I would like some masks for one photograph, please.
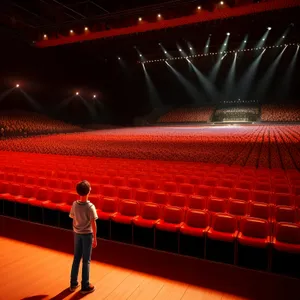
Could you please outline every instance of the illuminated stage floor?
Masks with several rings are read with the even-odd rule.
[[[147,300],[222,300],[255,299],[259,300],[294,299],[299,299],[299,280],[282,277],[235,268],[229,266],[184,258],[163,253],[149,252],[145,254],[146,250],[118,244],[112,245],[101,245],[101,240],[95,251],[101,252],[104,262],[111,253],[118,254],[118,260],[115,256],[112,264],[92,260],[91,269],[91,282],[96,286],[96,291],[90,295],[82,296],[78,290],[74,293],[69,292],[68,287],[70,267],[72,262],[72,255],[52,249],[63,247],[62,242],[72,241],[72,233],[68,232],[68,240],[56,230],[46,229],[44,233],[50,234],[43,237],[48,240],[44,244],[49,244],[46,248],[4,237],[0,237],[0,276],[1,280],[0,295],[1,300],[72,300],[84,298],[89,299]],[[154,273],[140,271],[148,261],[154,259],[152,269]],[[33,238],[37,238],[37,232],[42,232],[37,227]],[[189,273],[193,274],[192,281],[198,284],[190,283]],[[126,267],[118,265],[121,260]],[[182,278],[185,280],[177,280],[173,277]],[[134,265],[134,261],[138,261],[138,265]],[[26,225],[21,229],[26,231]],[[132,268],[128,267],[132,263]],[[161,276],[157,275],[161,271]],[[68,247],[72,246],[71,242]]]

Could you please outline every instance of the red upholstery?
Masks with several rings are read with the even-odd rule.
[[[141,211],[140,216],[138,216],[133,219],[133,223],[137,226],[149,228],[153,228],[158,221],[159,221],[160,215],[160,207],[158,204],[150,203],[144,203],[141,207]]]
[[[239,181],[237,185],[235,186],[240,189],[245,189],[252,190],[254,188],[254,184],[253,181]]]
[[[250,203],[249,204],[249,216],[251,217],[263,219],[269,221],[272,215],[271,214],[271,210],[269,204],[257,202],[252,202]]]
[[[170,206],[165,206],[164,209],[163,215],[163,219],[161,219],[157,222],[156,227],[157,229],[165,231],[174,232],[179,231],[181,226],[183,225],[182,223],[184,219],[184,210],[181,208]]]
[[[109,185],[110,183],[110,176],[102,175],[104,176],[100,176],[98,183],[104,185]]]
[[[97,209],[98,218],[101,220],[109,220],[116,212],[117,214],[118,202],[116,198],[104,197],[99,202],[99,209]]]
[[[286,184],[275,184],[273,187],[274,194],[275,193],[284,193],[289,194],[291,191],[290,186]]]
[[[201,184],[203,180],[202,177],[195,176],[191,176],[189,180],[189,183],[195,185],[199,185]]]
[[[158,183],[154,180],[146,180],[144,183],[144,188],[148,190],[156,190],[158,187]]]
[[[276,224],[275,228],[275,232],[272,243],[274,248],[279,251],[293,253],[300,253],[300,225],[296,224],[280,222]]]
[[[246,216],[247,212],[247,202],[242,200],[230,200],[228,203],[228,213],[229,213],[236,216]]]
[[[218,184],[218,186],[222,187],[233,188],[235,186],[235,182],[234,180],[226,179],[221,179]]]
[[[126,181],[125,177],[117,176],[113,178],[112,181],[112,185],[117,186],[117,187],[120,186],[126,186]]]
[[[179,193],[190,195],[194,194],[194,185],[186,183],[182,183],[184,184],[180,184],[179,187]]]
[[[166,192],[172,193],[176,193],[177,191],[177,184],[174,182],[165,182],[163,186],[163,190]]]
[[[207,197],[201,196],[193,195],[189,197],[187,202],[187,206],[192,209],[200,209],[202,210],[207,209]]]
[[[266,191],[268,192],[271,191],[271,187],[269,183],[257,182],[255,186],[255,190]]]
[[[208,197],[212,195],[212,187],[204,185],[199,185],[201,186],[197,186],[195,192],[197,195],[204,196]]]
[[[285,222],[296,223],[296,210],[294,207],[284,206],[276,206],[275,209],[274,217],[276,222]]]
[[[145,189],[136,189],[134,195],[134,199],[140,202],[148,202],[150,199],[149,195],[149,191]]]
[[[271,203],[271,193],[263,191],[253,191],[252,195],[252,199],[254,202],[258,202],[269,203],[267,204]]]
[[[168,204],[172,206],[183,207],[185,207],[187,203],[187,196],[183,194],[178,193],[174,193],[170,195],[169,199]]]
[[[116,187],[111,185],[104,185],[102,188],[102,195],[106,197],[115,197],[117,193]]]
[[[251,200],[251,194],[250,190],[243,189],[239,189],[235,188],[237,189],[233,189],[231,193],[231,198],[235,199],[240,200],[248,201]]]
[[[31,198],[35,198],[35,197],[37,193],[37,188],[35,186],[25,185],[23,188],[22,195],[15,197],[15,201],[21,203],[27,204],[29,199]]]
[[[137,178],[129,178],[128,181],[128,186],[134,188],[140,188],[141,186],[141,180]]]
[[[257,248],[265,248],[269,245],[270,245],[271,240],[270,235],[270,227],[267,221],[259,219],[247,217],[241,219],[240,224],[240,231],[237,238],[239,243],[240,244]]]
[[[234,242],[236,239],[238,234],[237,225],[237,220],[235,217],[228,214],[221,213],[217,213],[212,216],[212,224],[207,234],[208,238],[215,240],[218,240],[226,242]]]
[[[214,188],[213,192],[213,196],[219,198],[225,199],[229,199],[230,198],[231,190],[230,188],[224,187],[217,187],[215,188]]]
[[[28,199],[28,204],[35,206],[43,207],[43,202],[48,201],[51,199],[51,194],[52,192],[46,188],[39,188],[36,195],[36,198],[32,198]]]
[[[133,193],[131,188],[125,187],[119,187],[117,193],[117,197],[121,199],[132,199],[132,197]]]
[[[186,176],[184,175],[175,175],[174,179],[176,183],[180,184],[181,183],[185,183],[187,180]]]
[[[138,215],[139,211],[139,205],[137,201],[131,200],[121,200],[119,204],[119,209],[117,213],[113,215],[112,215],[111,219],[116,222],[119,223],[127,224],[131,224],[134,218]]]
[[[288,194],[278,194],[274,193],[272,197],[272,203],[276,204],[274,205],[278,205],[293,206],[294,204],[294,197],[292,195]]]
[[[152,196],[152,202],[159,204],[165,205],[166,204],[168,199],[167,197],[167,193],[163,191],[155,191]]]
[[[195,236],[202,237],[206,234],[209,228],[209,214],[207,211],[197,210],[188,209],[186,213],[185,221],[182,225],[179,231],[183,234]]]
[[[226,212],[226,207],[227,201],[224,199],[214,198],[210,198],[212,199],[208,199],[207,206],[208,210],[211,212],[217,213],[220,212]]]
[[[217,185],[219,180],[220,179],[212,177],[208,177],[204,179],[203,184],[203,185],[210,186],[212,187]]]

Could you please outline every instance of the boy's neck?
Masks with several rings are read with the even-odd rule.
[[[82,202],[87,202],[88,200],[88,196],[80,196],[79,201]]]

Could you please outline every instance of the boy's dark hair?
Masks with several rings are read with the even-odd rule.
[[[85,180],[82,181],[77,184],[76,189],[77,193],[81,196],[85,196],[88,195],[91,189],[91,186],[89,182]]]

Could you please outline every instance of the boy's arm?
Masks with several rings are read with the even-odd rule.
[[[92,205],[91,210],[91,224],[93,232],[93,247],[94,249],[97,245],[97,226],[96,221],[98,218],[97,212],[95,207],[96,206]]]

